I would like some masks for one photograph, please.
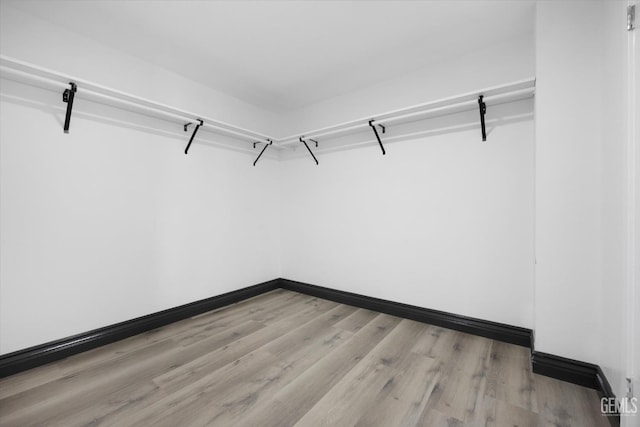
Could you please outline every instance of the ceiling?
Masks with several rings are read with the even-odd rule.
[[[49,1],[23,1],[11,3],[16,7],[104,44],[130,54],[250,103],[275,112],[283,112],[303,107],[418,70],[436,62],[532,32],[535,6],[533,1],[292,1],[112,1]]]

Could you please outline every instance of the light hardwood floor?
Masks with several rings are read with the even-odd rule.
[[[278,289],[249,300],[160,328],[134,337],[0,380],[0,426],[54,425],[59,426],[300,426],[545,426],[608,427],[607,419],[601,416],[596,391],[531,373],[529,349]]]

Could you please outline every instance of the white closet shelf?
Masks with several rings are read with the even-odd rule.
[[[239,127],[228,123],[203,116],[121,91],[92,82],[38,66],[0,54],[0,73],[4,76],[23,82],[33,81],[47,88],[53,88],[68,89],[71,81],[77,85],[77,95],[109,105],[118,106],[146,113],[151,116],[169,118],[176,120],[181,123],[193,123],[197,124],[200,119],[204,122],[204,126],[252,142],[265,142],[270,138],[263,134]]]
[[[375,125],[401,124],[418,119],[429,114],[450,113],[472,110],[478,108],[478,97],[483,94],[483,101],[489,105],[515,101],[533,97],[535,90],[535,78],[532,77],[503,85],[496,86],[459,95],[440,99],[365,117],[318,129],[293,135],[283,138],[275,139],[274,143],[283,146],[298,142],[299,137],[308,138],[316,138],[355,132],[368,128],[370,120]]]
[[[183,125],[193,124],[192,140],[197,131],[196,127],[230,136],[251,144],[265,144],[256,162],[269,145],[279,149],[303,142],[316,161],[315,157],[305,141],[339,136],[361,131],[368,128],[372,129],[384,154],[384,148],[377,129],[423,119],[433,116],[478,109],[484,136],[484,106],[516,101],[533,97],[535,92],[535,77],[470,92],[460,95],[440,99],[365,117],[281,138],[276,138],[231,124],[170,106],[131,94],[45,68],[0,54],[0,73],[3,77],[51,89],[61,89],[67,91],[75,84],[76,95],[105,104],[142,113],[154,117],[167,119]],[[71,108],[68,104],[67,115],[71,115]]]

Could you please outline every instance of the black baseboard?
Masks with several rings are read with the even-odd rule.
[[[0,356],[0,378],[11,375],[132,336],[215,309],[226,306],[269,291],[281,288],[392,315],[530,348],[532,357],[532,370],[536,373],[598,390],[603,397],[615,397],[610,385],[599,366],[533,350],[533,331],[528,329],[385,300],[281,278],[166,310],[80,334]],[[613,426],[620,426],[620,416],[608,418]]]
[[[611,398],[615,398],[615,395],[608,380],[605,375],[600,366],[597,366],[596,379],[597,385],[596,389],[601,393],[603,397]]]
[[[542,352],[532,351],[531,356],[533,373],[542,375],[590,388],[597,390],[602,397],[609,398],[614,398],[616,397],[602,369],[597,365],[566,358]],[[610,423],[612,427],[616,427],[620,426],[620,414],[608,417]]]
[[[600,392],[601,397],[610,398],[616,398],[615,394],[612,389],[610,384],[600,366],[597,366],[596,379],[598,386],[596,389]],[[610,425],[613,427],[619,427],[621,423],[620,414],[616,414],[618,415],[609,417]]]
[[[155,313],[58,340],[0,356],[0,378],[8,376],[104,345],[145,332],[181,320],[253,297],[278,288],[279,280],[276,279],[213,297]]]
[[[547,376],[590,388],[594,389],[598,388],[597,376],[598,366],[596,365],[579,361],[541,352],[533,351],[531,356],[533,372],[542,375]]]
[[[357,294],[280,278],[278,285],[282,288],[354,306],[439,326],[530,348],[533,372],[539,374],[597,390],[602,397],[616,398],[608,381],[601,368],[597,365],[565,358],[533,350],[534,334],[532,330],[420,307],[380,299]],[[612,427],[620,427],[620,416],[608,417]]]
[[[405,304],[366,296],[285,279],[279,279],[279,286],[286,289],[341,303],[371,310],[451,329],[530,348],[531,344],[532,331],[528,329],[440,311]]]

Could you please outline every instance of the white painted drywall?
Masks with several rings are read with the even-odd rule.
[[[320,165],[316,167],[303,146],[292,156],[283,156],[282,259],[282,277],[390,300],[526,327],[533,327],[533,204],[534,156],[532,100],[489,108],[487,119],[520,116],[519,122],[504,123],[490,132],[487,145],[481,142],[477,110],[422,123],[413,130],[432,128],[432,136],[393,144],[387,147],[387,155],[383,157],[377,143],[365,148],[318,155]],[[291,132],[307,130],[379,112],[527,78],[535,74],[533,40],[532,36],[489,47],[485,50],[457,57],[412,74],[303,109],[286,117]],[[364,140],[372,139],[372,132],[354,136]],[[458,126],[455,131],[437,131],[447,126]],[[333,142],[321,140],[320,149]],[[389,126],[387,137],[397,131]]]
[[[272,112],[247,103],[204,85],[125,53],[106,46],[82,35],[17,9],[8,2],[1,2],[0,7],[0,52],[5,55],[112,88],[249,129],[271,135],[280,128],[279,115]]]
[[[631,236],[628,227],[628,179],[629,165],[628,160],[630,156],[627,137],[627,126],[628,118],[627,107],[629,84],[627,73],[627,40],[629,36],[626,30],[626,2],[622,1],[603,2],[602,24],[603,54],[601,63],[603,68],[602,99],[602,111],[603,129],[601,151],[602,173],[602,244],[601,248],[602,266],[602,283],[599,296],[602,313],[602,333],[600,337],[601,354],[598,362],[611,384],[616,395],[622,398],[626,393],[625,389],[627,346],[627,296],[628,240]]]
[[[600,359],[602,329],[600,296],[602,285],[602,218],[601,209],[603,189],[601,156],[602,152],[602,66],[602,4],[598,2],[582,2],[578,8],[573,2],[542,2],[537,3],[536,14],[536,184],[536,251],[535,312],[536,350],[584,361],[596,362]]]
[[[133,121],[164,131],[168,124],[77,100],[69,134],[62,133],[63,112],[49,108],[60,103],[60,94],[2,80],[2,97],[0,101],[0,196],[0,352],[5,353],[148,314],[279,277],[277,161],[265,157],[257,169],[252,166],[253,156],[194,143],[188,156],[182,154],[186,140],[91,119],[87,113]]]
[[[200,299],[280,276],[401,302],[536,329],[536,350],[601,364],[617,392],[622,395],[624,322],[623,302],[608,296],[624,289],[625,203],[624,134],[618,121],[625,84],[616,74],[624,55],[618,44],[621,2],[576,4],[561,2],[539,2],[536,13],[537,33],[445,61],[429,68],[281,116],[240,101],[4,5],[0,17],[0,49],[2,53],[263,132],[281,135],[537,75],[536,124],[531,115],[531,100],[489,108],[489,143],[480,143],[476,111],[430,121],[433,135],[389,145],[383,158],[377,146],[320,155],[317,168],[301,149],[279,162],[263,157],[259,169],[251,166],[253,157],[197,143],[189,156],[183,156],[184,135],[174,135],[166,123],[83,102],[77,104],[70,135],[62,135],[60,94],[2,80],[0,106],[0,354]],[[97,117],[112,117],[131,124],[109,122]],[[454,123],[458,130],[437,131]],[[534,288],[534,239],[537,259]]]
[[[0,83],[0,346],[2,354],[220,294],[279,277],[279,216],[278,161],[264,156],[257,168],[252,166],[255,155],[214,148],[199,140],[194,143],[188,156],[182,154],[189,136],[174,124],[91,103],[79,97],[75,102],[70,134],[63,134],[64,105],[59,91],[53,92],[3,79]],[[153,99],[268,131],[270,114],[192,82],[49,24],[2,6],[0,52]]]
[[[629,249],[629,256],[633,263],[629,271],[628,296],[630,300],[628,306],[630,306],[628,320],[632,327],[628,339],[631,343],[627,364],[632,378],[636,397],[640,386],[640,84],[636,78],[640,73],[640,34],[636,23],[636,29],[633,34],[629,34],[630,75],[631,91],[634,95],[629,107],[628,115],[630,122],[628,140],[631,154],[629,161],[633,173],[629,175],[629,183],[632,184],[628,202],[632,203],[632,208],[629,212],[630,216],[630,231],[632,242]],[[636,5],[636,10],[640,6]]]
[[[414,72],[378,83],[364,89],[354,91],[332,99],[295,110],[283,116],[282,124],[284,132],[288,135],[312,130],[368,116],[375,117],[375,114],[482,89],[533,77],[535,73],[534,42],[533,34],[527,34],[519,38],[492,45],[488,45],[483,49],[472,51],[465,54],[458,53],[454,56]],[[384,61],[384,52],[380,52],[380,61]]]
[[[433,120],[421,125],[435,129],[433,136],[386,145],[387,155],[383,156],[377,144],[364,148],[317,155],[320,163],[317,167],[308,155],[283,160],[282,271],[286,278],[409,304],[526,327],[532,327],[533,259],[533,213],[534,151],[532,99],[489,108],[487,119],[502,118],[504,122],[490,131],[487,143],[482,143],[476,110]],[[437,127],[457,126],[459,130],[437,132]]]

